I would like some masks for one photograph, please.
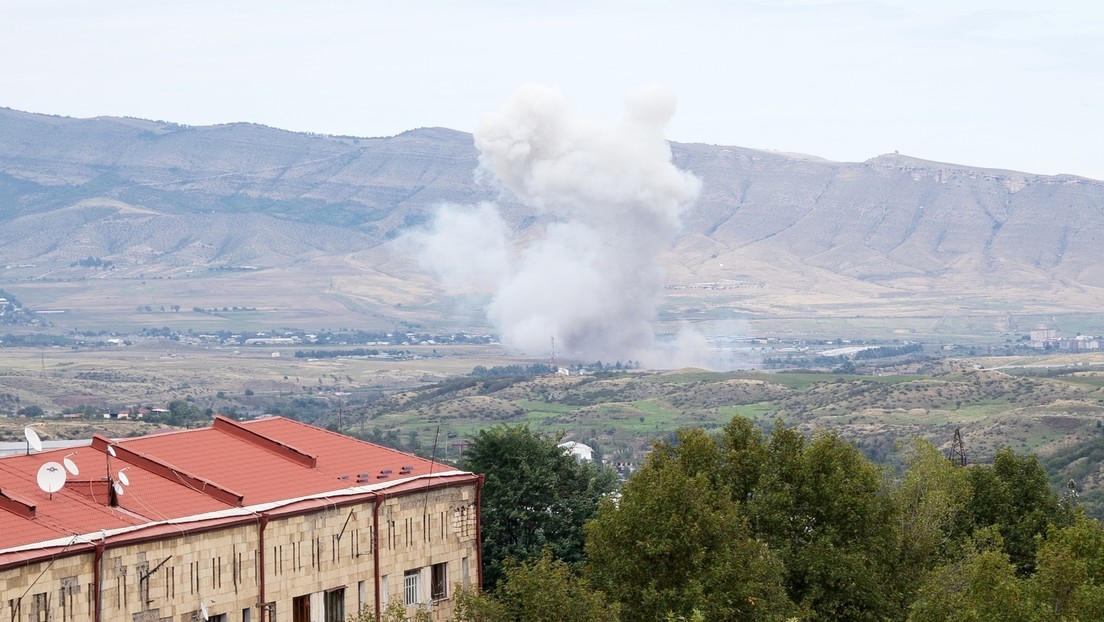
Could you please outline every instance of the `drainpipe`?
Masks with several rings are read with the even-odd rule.
[[[259,563],[258,574],[259,622],[266,622],[267,604],[265,586],[266,565],[265,558],[266,545],[265,544],[265,529],[269,520],[268,514],[261,513],[258,522],[258,539]]]
[[[380,553],[381,543],[379,535],[379,509],[385,497],[385,493],[379,492],[376,497],[373,510],[373,519],[374,541],[373,553],[374,573],[374,592],[375,618],[376,622],[381,622],[381,597],[380,590],[381,586],[380,563]]]
[[[103,567],[103,560],[106,543],[106,535],[103,535],[101,542],[95,543],[94,548],[94,560],[93,569],[94,573],[93,582],[96,591],[94,605],[94,622],[101,622],[102,616],[102,589]]]
[[[482,544],[481,498],[481,493],[485,479],[484,475],[478,475],[476,491],[476,518],[477,522],[476,529],[477,544],[476,549],[477,577],[478,590],[482,591],[483,585]]]

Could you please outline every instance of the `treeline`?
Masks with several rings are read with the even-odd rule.
[[[37,347],[60,346],[74,346],[80,343],[75,340],[64,336],[41,334],[31,334],[21,335],[5,334],[0,339],[0,346],[13,347]]]
[[[536,438],[525,428],[501,428],[475,437],[462,466],[485,473],[483,531],[486,592],[460,594],[458,620],[487,622],[560,620],[554,603],[571,603],[573,620],[612,622],[650,622],[661,620],[947,621],[986,620],[1047,621],[1104,619],[1104,525],[1085,516],[1072,496],[1058,496],[1036,457],[1001,449],[992,465],[956,466],[928,442],[916,440],[908,447],[905,472],[895,478],[862,456],[852,444],[827,431],[809,438],[779,423],[767,434],[746,419],[735,418],[715,437],[699,429],[681,430],[673,441],[661,442],[615,496],[609,496],[605,472],[574,470],[555,455],[555,439]]]
[[[874,348],[867,349],[856,352],[852,357],[857,360],[866,360],[878,358],[885,358],[902,356],[923,351],[923,346],[918,343],[912,343],[899,346],[881,346]]]
[[[294,355],[297,358],[321,359],[345,357],[377,357],[383,355],[393,358],[409,358],[413,355],[408,351],[396,350],[394,349],[383,351],[377,349],[359,348],[352,349],[330,350],[310,350],[296,351]]]
[[[556,373],[560,369],[557,365],[537,363],[536,364],[526,365],[515,364],[488,368],[484,366],[477,366],[472,370],[471,375],[478,378],[487,377],[531,377]],[[592,374],[596,373],[625,371],[640,368],[640,363],[630,360],[625,362],[618,361],[612,364],[607,364],[600,361],[589,363],[567,365],[563,367],[571,374]]]
[[[876,359],[902,357],[923,352],[923,344],[913,343],[896,346],[880,346],[861,350],[850,355],[828,356],[815,355],[807,356],[767,357],[763,359],[764,366],[771,369],[786,368],[826,368],[853,367],[856,361],[868,361]]]
[[[525,365],[516,364],[501,366],[496,366],[488,368],[484,366],[477,366],[473,368],[471,375],[477,378],[496,377],[518,377],[529,376],[527,377],[553,374],[558,370],[555,366],[547,364],[535,363],[537,364]]]
[[[104,260],[97,257],[89,256],[89,257],[79,260],[70,263],[70,267],[80,266],[107,270],[114,266],[113,262],[109,260]]]

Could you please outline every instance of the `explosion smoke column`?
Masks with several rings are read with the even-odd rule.
[[[478,242],[458,239],[453,233],[472,229],[454,206],[442,212],[432,231],[422,235],[422,247],[429,249],[446,243],[456,256],[435,256],[427,259],[447,283],[496,278],[498,287],[486,310],[506,345],[532,353],[546,350],[551,336],[570,353],[599,358],[649,360],[655,349],[653,319],[664,288],[659,256],[679,232],[681,214],[696,200],[701,184],[696,177],[675,167],[663,132],[675,109],[675,98],[665,87],[650,87],[628,94],[623,120],[606,124],[571,117],[564,94],[548,86],[528,85],[515,92],[500,111],[485,117],[474,134],[482,171],[493,176],[502,187],[543,214],[548,224],[543,234],[502,271],[487,268],[509,256],[510,240],[482,233]],[[466,215],[482,222],[482,231],[506,232],[500,216],[484,204]],[[479,274],[456,275],[460,255]]]

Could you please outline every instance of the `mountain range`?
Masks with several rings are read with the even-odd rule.
[[[423,128],[384,138],[312,135],[245,123],[200,127],[129,118],[75,119],[0,109],[0,287],[37,309],[66,311],[57,322],[72,327],[162,325],[173,319],[143,307],[255,309],[249,321],[295,327],[417,324],[459,328],[485,326],[480,310],[488,291],[448,289],[421,268],[404,235],[428,222],[442,204],[471,205],[494,200],[522,245],[549,223],[541,212],[507,196],[482,176],[472,135],[443,128]],[[700,322],[889,318],[892,331],[925,331],[953,317],[960,332],[991,331],[995,335],[1039,322],[1065,323],[1066,331],[1104,329],[1104,265],[1099,261],[1104,234],[1104,182],[1073,176],[1048,176],[927,161],[890,153],[857,164],[731,146],[671,143],[674,164],[702,179],[701,195],[684,215],[681,233],[663,256],[667,289],[660,320]]]

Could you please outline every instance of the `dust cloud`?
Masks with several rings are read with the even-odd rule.
[[[422,263],[447,286],[486,285],[493,294],[485,311],[508,347],[531,354],[548,353],[552,337],[562,353],[588,360],[636,360],[652,367],[673,367],[680,363],[706,361],[707,343],[697,335],[676,340],[676,348],[656,346],[654,321],[664,288],[659,256],[678,235],[682,215],[698,198],[700,179],[676,167],[664,131],[675,110],[675,96],[663,86],[650,86],[627,94],[623,118],[612,123],[574,117],[562,92],[548,86],[528,85],[517,90],[498,111],[484,117],[473,136],[480,155],[480,177],[535,209],[547,224],[538,237],[521,246],[493,204],[443,207],[429,226],[414,235]]]

